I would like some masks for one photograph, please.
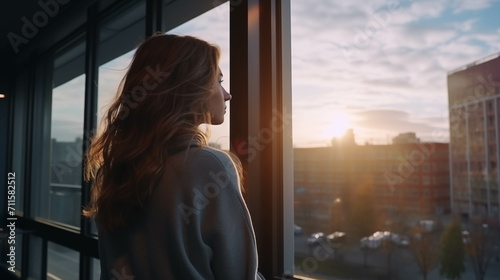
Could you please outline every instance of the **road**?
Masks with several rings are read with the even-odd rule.
[[[295,264],[296,270],[307,276],[322,279],[331,280],[348,279],[321,273],[319,268],[322,262],[329,263],[336,259],[340,263],[338,260],[339,256],[328,244],[324,243],[311,247],[306,243],[307,236],[301,235],[295,235],[295,251],[297,256],[307,256],[302,263]],[[392,254],[390,263],[392,279],[411,280],[419,280],[423,279],[420,272],[413,255],[408,247],[396,247]],[[388,270],[388,263],[387,252],[381,249],[368,250],[366,262],[368,267],[384,271]],[[363,268],[364,256],[358,245],[350,248],[345,248],[341,255],[342,263],[347,266]],[[500,280],[500,260],[493,258],[488,268],[486,276],[484,280]],[[474,273],[469,261],[466,261],[466,271],[461,278],[463,280],[475,280]],[[439,275],[439,267],[437,266],[428,275],[428,280],[444,280],[445,278]],[[389,279],[387,277],[382,279]]]

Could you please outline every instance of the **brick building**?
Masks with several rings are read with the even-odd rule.
[[[303,228],[307,232],[321,231],[328,232],[342,229],[348,221],[349,207],[356,203],[355,189],[360,188],[368,188],[373,197],[374,207],[386,222],[397,218],[406,217],[410,220],[427,219],[450,212],[448,143],[420,143],[417,138],[406,136],[397,138],[396,144],[388,145],[369,145],[359,146],[352,143],[336,142],[331,147],[313,148],[294,148],[295,223]],[[407,142],[400,140],[407,138]]]

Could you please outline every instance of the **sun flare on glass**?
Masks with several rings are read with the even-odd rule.
[[[329,139],[342,137],[345,133],[350,127],[349,120],[348,116],[346,114],[339,112],[337,112],[333,114],[333,116],[329,119],[331,119],[331,123],[328,127],[327,132],[326,130],[326,135]]]

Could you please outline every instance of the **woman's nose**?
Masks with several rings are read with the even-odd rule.
[[[224,100],[227,101],[231,100],[232,99],[232,95],[230,94],[224,89]]]

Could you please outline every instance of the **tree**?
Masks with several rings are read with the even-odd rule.
[[[349,205],[350,230],[355,236],[360,237],[368,236],[374,233],[378,228],[380,224],[380,217],[375,206],[375,199],[372,185],[364,182],[354,187],[351,194]]]
[[[415,258],[420,271],[422,275],[424,280],[426,280],[428,274],[436,265],[438,261],[439,257],[439,246],[438,237],[433,233],[424,232],[420,231],[419,238],[415,238],[410,245],[410,249],[413,254]]]
[[[452,220],[445,230],[441,238],[440,266],[440,274],[448,278],[455,279],[459,279],[461,274],[465,271],[464,261],[465,257],[465,249],[464,244],[462,240],[462,229],[460,224],[457,220]]]
[[[366,237],[371,235],[380,227],[380,216],[376,208],[373,187],[368,177],[360,180],[350,191],[349,197],[348,206],[349,227],[348,231],[356,238]],[[367,256],[371,249],[365,246],[360,246],[364,257],[364,266],[367,267]]]
[[[382,242],[381,245],[382,249],[387,253],[387,262],[388,274],[390,280],[391,278],[391,264],[392,256],[397,247],[394,240],[394,233],[390,233]]]
[[[493,255],[493,241],[491,237],[488,233],[488,229],[487,225],[480,226],[476,225],[476,227],[472,231],[466,241],[465,249],[467,254],[471,261],[474,272],[477,280],[483,280],[485,276],[487,270],[491,259]]]

